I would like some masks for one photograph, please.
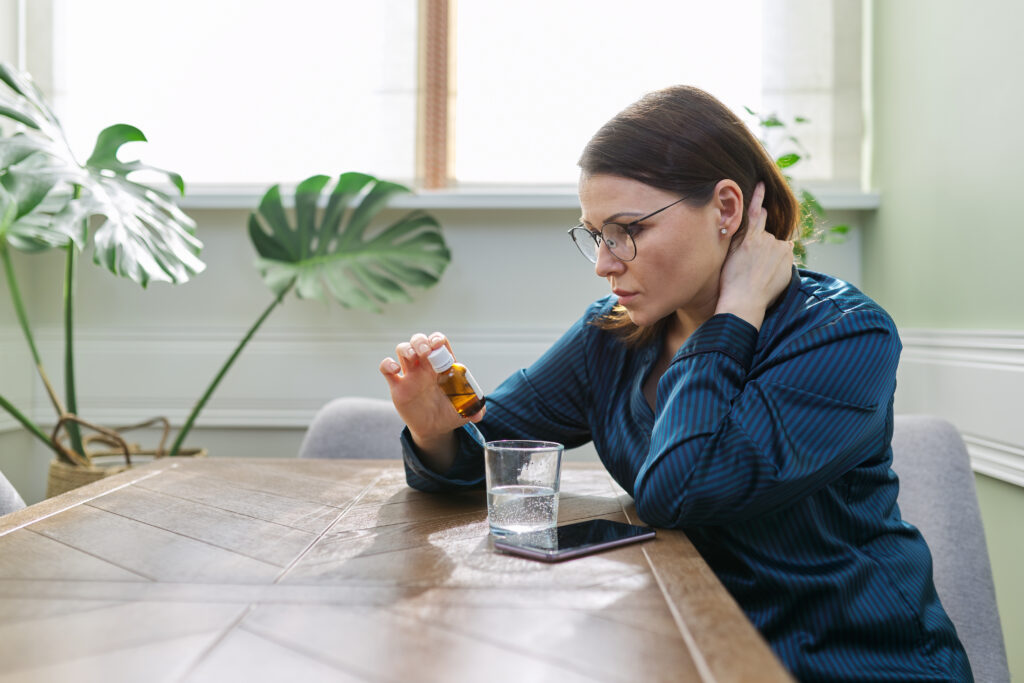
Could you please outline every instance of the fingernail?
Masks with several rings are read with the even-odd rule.
[[[433,336],[429,339],[433,342],[439,342],[443,340],[443,339],[442,335],[438,334]]]
[[[386,367],[388,371],[393,373],[399,371],[400,367],[398,363],[394,361],[390,361]]]
[[[424,343],[418,346],[419,351],[422,353],[426,353],[430,351],[430,348],[428,344]]]
[[[416,354],[415,350],[411,347],[405,351],[405,353],[406,357],[410,358],[414,358]]]

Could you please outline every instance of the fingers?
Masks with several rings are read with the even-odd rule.
[[[762,182],[758,182],[752,194],[748,210],[748,221],[749,227],[748,231],[762,231],[766,229],[767,211],[763,206],[763,201],[766,193],[765,184]]]
[[[441,346],[446,346],[453,356],[455,356],[454,351],[450,343],[442,332],[434,332],[429,338],[432,348],[435,349]]]
[[[416,351],[418,355],[425,358],[432,350],[429,339],[423,333],[417,333],[412,336],[409,343]]]
[[[379,370],[390,387],[396,387],[399,380],[401,366],[393,358],[387,357],[379,364]]]
[[[388,357],[381,362],[380,371],[384,374],[394,376],[400,372],[404,374],[417,369],[422,366],[429,366],[427,356],[435,349],[445,346],[451,351],[453,351],[445,335],[439,332],[435,332],[428,337],[421,333],[413,334],[409,341],[400,343],[396,346],[395,351],[398,361]]]
[[[428,337],[421,333],[414,334],[411,338],[409,343],[416,351],[420,355],[424,357],[434,350],[444,345],[451,349],[445,336],[439,332],[434,332]]]
[[[405,374],[414,369],[419,365],[419,361],[417,353],[414,347],[408,342],[402,342],[396,346],[395,351],[399,364],[400,362],[402,374]]]

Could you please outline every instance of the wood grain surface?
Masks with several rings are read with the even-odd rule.
[[[789,676],[681,531],[659,530],[654,540],[550,565],[496,552],[489,536],[483,491],[442,497],[408,489],[399,461],[185,458],[156,461],[0,518],[0,681],[488,681],[700,681],[704,682],[789,681]],[[602,517],[638,523],[631,500],[598,465],[567,463],[562,472],[559,523]]]

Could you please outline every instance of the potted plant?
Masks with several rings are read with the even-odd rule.
[[[94,424],[79,415],[75,378],[74,349],[74,287],[80,252],[91,243],[94,262],[145,287],[151,280],[182,284],[204,269],[194,223],[164,191],[135,179],[140,170],[166,178],[183,195],[184,183],[178,174],[118,159],[118,152],[125,143],[146,140],[140,129],[123,123],[103,129],[88,160],[83,165],[74,158],[59,122],[28,75],[0,63],[0,124],[6,123],[0,142],[0,262],[21,330],[57,418],[50,434],[0,393],[0,405],[54,453],[47,496],[130,467],[132,454],[149,453],[155,456],[202,453],[181,447],[200,412],[249,340],[291,290],[300,297],[333,298],[344,306],[378,310],[381,303],[410,299],[407,286],[428,287],[436,283],[451,258],[435,218],[415,210],[381,230],[369,226],[393,195],[410,190],[362,173],[344,173],[333,185],[327,176],[314,176],[300,183],[295,192],[295,223],[290,222],[278,185],[269,189],[248,222],[249,235],[260,257],[256,265],[274,296],[200,396],[169,449],[163,449],[170,427],[165,417],[120,429]],[[64,400],[49,379],[39,354],[11,255],[11,249],[32,253],[57,249],[65,251],[63,302],[64,340]],[[124,431],[162,421],[165,434],[156,448],[144,450],[126,440]],[[97,466],[97,455],[112,452],[122,453],[125,462],[117,468]]]
[[[799,204],[800,218],[798,233],[794,241],[794,255],[798,264],[802,265],[806,263],[808,244],[823,238],[825,242],[835,243],[842,242],[850,227],[844,224],[828,225],[826,213],[812,192],[806,189],[795,188],[792,177],[787,171],[803,159],[810,156],[796,135],[791,132],[787,123],[774,114],[762,115],[748,107],[744,107],[748,114],[756,118],[763,134],[760,139],[763,146],[768,150],[787,182],[794,190]],[[771,148],[776,146],[781,142],[790,144],[790,150],[780,154],[771,152]],[[796,125],[810,123],[808,118],[800,116],[794,116],[791,122]]]
[[[295,221],[290,221],[282,201],[279,184],[271,187],[264,195],[256,212],[249,215],[248,230],[251,241],[259,256],[256,266],[274,297],[223,364],[186,419],[169,452],[176,455],[195,420],[227,371],[263,322],[292,290],[300,298],[326,299],[331,297],[343,306],[380,312],[382,303],[412,300],[407,287],[427,288],[436,284],[451,258],[436,218],[418,209],[407,213],[383,228],[373,227],[373,219],[383,210],[394,195],[411,192],[407,187],[362,173],[342,173],[335,183],[326,175],[315,175],[299,183],[294,193]],[[358,204],[349,208],[358,197]]]

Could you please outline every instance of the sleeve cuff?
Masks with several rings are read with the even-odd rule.
[[[455,430],[459,450],[451,467],[444,473],[435,472],[422,463],[418,450],[413,443],[407,426],[402,432],[400,437],[408,485],[419,490],[430,492],[441,492],[483,488],[485,482],[484,471],[484,463],[480,446],[462,429]]]
[[[699,354],[714,352],[721,353],[733,359],[745,369],[749,369],[754,353],[758,336],[758,330],[752,324],[730,313],[725,313],[712,316],[696,330],[677,352],[675,360],[679,360]]]

